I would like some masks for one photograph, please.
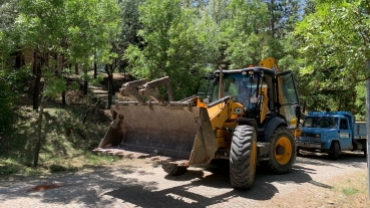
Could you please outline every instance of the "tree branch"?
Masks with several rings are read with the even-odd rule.
[[[326,23],[331,33],[334,34],[338,35],[338,34],[334,32],[330,26],[330,21],[328,18]],[[345,44],[348,45],[348,43],[344,38],[342,35],[340,35],[338,36],[341,41]]]
[[[357,31],[361,34],[362,38],[363,36],[364,44],[369,43],[369,33],[366,28],[368,27],[363,28],[363,27],[360,28],[362,29]],[[363,25],[361,16],[360,15],[358,11],[354,11],[355,17],[354,19],[357,20],[357,23],[362,26]],[[364,34],[365,36],[366,34],[366,40],[365,38]]]

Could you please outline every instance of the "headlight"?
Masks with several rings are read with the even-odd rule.
[[[234,114],[241,115],[243,114],[243,108],[235,108],[234,110]]]

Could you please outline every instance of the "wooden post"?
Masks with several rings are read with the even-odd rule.
[[[221,99],[222,97],[222,89],[223,85],[222,87],[223,81],[223,70],[220,66],[219,82],[219,87],[218,91],[219,89],[218,94],[218,99]]]

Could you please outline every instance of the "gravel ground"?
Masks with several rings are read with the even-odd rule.
[[[178,177],[167,176],[157,164],[138,159],[123,159],[119,165],[105,167],[101,169],[39,177],[20,178],[13,180],[0,180],[0,207],[30,207],[34,208],[39,207],[177,207],[294,207],[342,207],[333,196],[332,188],[344,177],[348,177],[352,174],[365,173],[367,169],[366,160],[361,154],[342,154],[339,160],[333,161],[324,155],[319,156],[311,154],[303,157],[298,157],[292,172],[284,175],[272,175],[258,170],[253,188],[247,191],[240,191],[234,190],[230,187],[227,168],[211,166],[201,167],[191,167],[186,174]]]

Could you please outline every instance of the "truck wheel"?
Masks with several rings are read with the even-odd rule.
[[[300,148],[297,147],[296,152],[297,157],[298,156],[302,156],[302,154],[300,152]]]
[[[290,130],[287,127],[283,126],[277,128],[270,138],[269,160],[261,164],[269,170],[274,173],[279,174],[284,174],[290,172],[295,161],[296,157],[296,150],[295,141],[293,136]]]
[[[336,160],[338,157],[339,159],[340,149],[338,142],[333,142],[330,149],[330,155],[332,159]]]
[[[185,174],[187,171],[187,167],[183,166],[179,166],[175,164],[170,164],[167,162],[162,162],[162,167],[165,172],[169,175],[173,176],[177,176]]]
[[[257,135],[254,127],[247,125],[240,125],[235,128],[233,133],[232,142],[230,152],[230,178],[231,186],[238,189],[248,189],[252,187],[254,181],[256,169],[257,155]]]

